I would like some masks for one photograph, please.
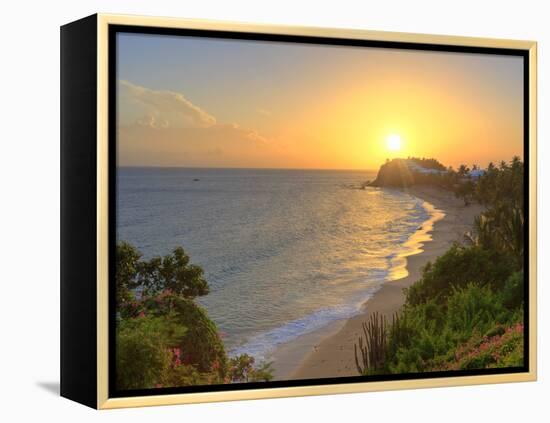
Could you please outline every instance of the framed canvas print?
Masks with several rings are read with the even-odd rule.
[[[61,27],[61,395],[95,408],[105,408],[536,380],[536,42],[348,30],[266,26],[163,18],[94,15]]]

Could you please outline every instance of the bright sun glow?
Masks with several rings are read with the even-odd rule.
[[[386,141],[386,145],[389,151],[397,151],[401,149],[401,137],[396,134],[392,134],[387,137]]]

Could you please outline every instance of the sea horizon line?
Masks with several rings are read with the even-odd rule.
[[[345,171],[368,172],[377,172],[379,169],[353,168],[315,168],[273,167],[230,167],[226,166],[222,167],[214,166],[163,166],[138,165],[116,165],[116,169],[180,169],[203,170],[281,170],[286,171],[290,170],[303,171]]]

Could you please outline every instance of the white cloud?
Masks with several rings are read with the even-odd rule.
[[[119,82],[119,99],[118,140],[120,165],[221,166],[254,166],[271,158],[277,148],[256,130],[245,128],[236,123],[221,123],[213,116],[203,109],[195,105],[178,92],[153,90],[123,80]]]
[[[138,124],[156,128],[179,127],[208,127],[216,124],[216,119],[206,111],[193,104],[180,93],[166,90],[153,90],[133,84],[125,80],[119,80],[119,92],[122,104],[130,103],[130,109],[134,116],[137,115],[133,121]]]

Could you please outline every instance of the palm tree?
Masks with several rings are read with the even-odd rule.
[[[467,165],[461,164],[459,167],[458,172],[459,176],[463,177],[467,175],[468,174],[470,170]]]

